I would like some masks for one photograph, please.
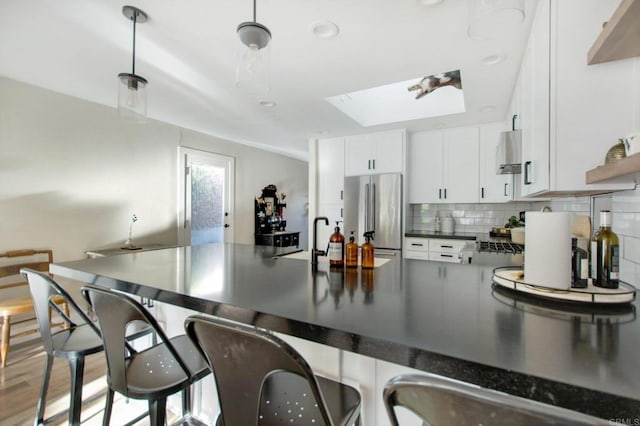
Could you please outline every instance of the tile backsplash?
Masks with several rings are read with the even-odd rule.
[[[556,199],[548,201],[518,202],[487,204],[417,204],[411,205],[412,228],[415,230],[434,231],[434,220],[437,215],[441,217],[450,216],[454,218],[456,232],[487,233],[494,227],[503,227],[511,216],[519,217],[519,211],[538,211],[547,206],[551,207],[552,211],[569,211],[578,214],[590,215],[590,201],[589,197],[578,198]]]
[[[588,197],[555,198],[547,201],[517,202],[489,204],[411,204],[409,213],[411,222],[410,228],[417,230],[432,231],[434,227],[434,219],[436,215],[443,217],[450,215],[455,219],[455,232],[487,233],[494,227],[500,227],[506,224],[510,216],[518,217],[519,211],[538,211],[547,205],[555,212],[563,211],[584,215],[591,215],[593,229],[599,228],[599,209],[610,209],[613,213],[613,230],[619,236],[621,249],[621,263],[620,267],[621,279],[638,287],[640,283],[640,188],[637,189],[600,196]]]
[[[640,285],[640,187],[634,190],[611,194],[611,209],[613,213],[613,230],[619,237],[621,249],[621,255],[620,276],[621,280],[632,284],[638,288]]]

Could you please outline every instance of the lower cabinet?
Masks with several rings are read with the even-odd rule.
[[[462,258],[461,253],[470,240],[432,238],[406,237],[404,245],[403,257],[408,259],[427,260],[454,263],[462,263]]]

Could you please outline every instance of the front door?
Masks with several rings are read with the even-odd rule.
[[[179,201],[179,240],[181,245],[194,245],[219,242],[231,242],[233,238],[234,172],[234,158],[189,148],[179,147],[179,170],[180,180]]]

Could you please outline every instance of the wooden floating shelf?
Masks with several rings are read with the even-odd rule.
[[[589,184],[610,181],[617,181],[638,182],[640,175],[640,153],[624,158],[620,159],[612,163],[597,167],[586,172],[586,183]]]
[[[587,63],[590,65],[638,56],[640,56],[640,0],[623,0],[603,29],[599,36],[588,53],[588,59]]]

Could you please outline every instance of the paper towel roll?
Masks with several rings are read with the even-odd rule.
[[[524,258],[524,281],[534,285],[558,289],[569,289],[571,284],[571,214],[563,212],[526,212],[526,224]]]

